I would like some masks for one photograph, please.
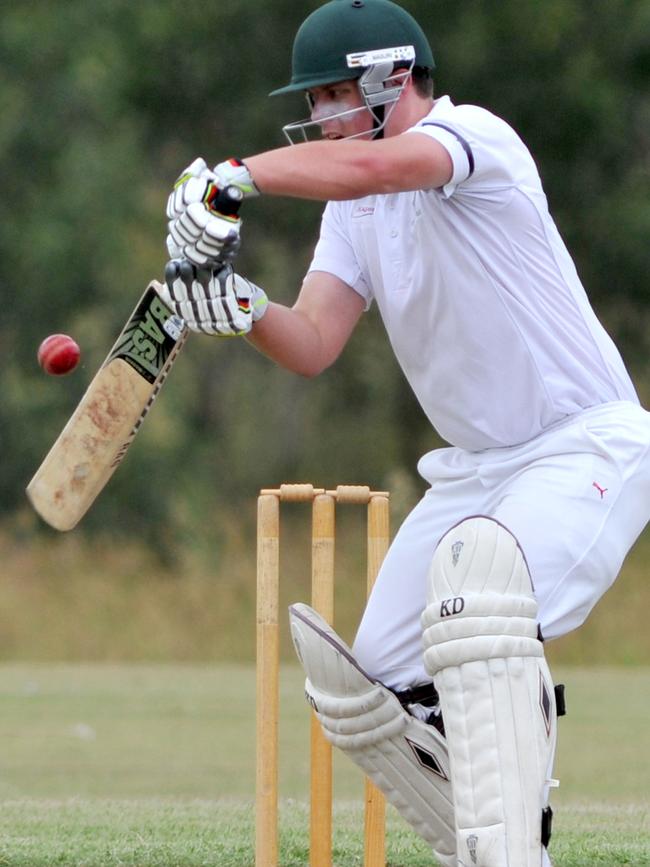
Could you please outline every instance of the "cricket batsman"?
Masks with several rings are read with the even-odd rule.
[[[430,487],[396,534],[350,649],[306,604],[290,609],[294,643],[307,674],[307,693],[328,738],[361,766],[426,841],[444,867],[546,867],[551,826],[550,798],[559,699],[545,660],[544,643],[579,627],[616,577],[627,553],[648,521],[650,509],[650,414],[643,409],[618,351],[596,316],[551,216],[535,163],[523,141],[507,122],[482,108],[433,94],[433,52],[420,24],[391,0],[330,0],[307,17],[294,39],[291,81],[273,94],[303,91],[307,100],[307,117],[283,128],[293,145],[219,162],[211,169],[198,158],[181,175],[168,200],[167,299],[192,330],[218,336],[242,335],[272,360],[298,374],[314,376],[335,362],[364,312],[377,304],[396,358],[432,426],[450,445],[423,455],[417,468]],[[311,265],[292,308],[271,302],[263,290],[232,270],[241,236],[239,210],[260,194],[315,199],[326,203]]]

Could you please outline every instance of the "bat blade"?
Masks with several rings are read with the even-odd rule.
[[[86,513],[108,481],[126,453],[156,397],[188,335],[184,322],[167,307],[157,290],[161,285],[153,281],[147,288],[101,367],[89,385],[79,404],[28,485],[26,493],[35,511],[51,526],[58,530],[65,531],[72,529]]]

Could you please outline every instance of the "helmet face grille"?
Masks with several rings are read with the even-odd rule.
[[[343,105],[337,105],[334,111],[321,114],[316,117],[313,111],[315,100],[311,94],[307,93],[307,101],[312,111],[311,117],[303,120],[285,125],[283,131],[290,144],[322,137],[322,125],[333,121],[346,122],[364,111],[372,120],[372,129],[363,129],[357,132],[340,133],[346,139],[365,137],[377,138],[383,136],[383,131],[410,75],[412,67],[412,61],[408,66],[393,73],[393,60],[378,62],[366,67],[358,82],[358,87],[362,100],[362,106],[348,108]],[[385,83],[391,78],[390,84]]]
[[[419,24],[402,8],[389,0],[331,0],[310,15],[299,28],[293,45],[292,77],[289,85],[273,92],[275,94],[305,89],[361,76],[364,67],[349,68],[346,56],[402,46],[413,46],[415,54],[415,65],[433,68],[434,62],[430,46]]]

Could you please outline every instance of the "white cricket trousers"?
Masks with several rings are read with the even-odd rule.
[[[418,471],[431,486],[400,528],[390,548],[361,621],[354,645],[355,657],[367,672],[398,691],[428,680],[422,661],[420,617],[425,605],[427,575],[436,545],[448,529],[468,516],[483,515],[499,520],[518,540],[529,567],[539,607],[539,622],[544,639],[556,638],[580,626],[619,573],[623,560],[650,518],[650,414],[632,402],[614,402],[591,408],[562,422],[531,441],[518,446],[472,452],[453,447],[432,451],[419,460]]]

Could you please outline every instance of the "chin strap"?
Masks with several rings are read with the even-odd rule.
[[[374,108],[373,113],[375,117],[374,125],[375,129],[373,136],[373,140],[380,140],[384,138],[384,126],[385,106],[381,105]]]

